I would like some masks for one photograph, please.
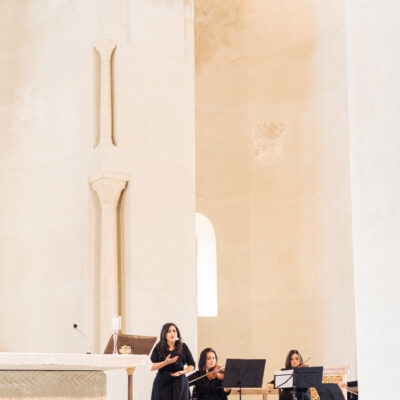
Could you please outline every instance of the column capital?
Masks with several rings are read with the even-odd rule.
[[[116,42],[106,39],[99,42],[99,43],[95,45],[95,48],[99,54],[102,60],[110,60],[115,49],[117,45]]]
[[[114,173],[101,173],[91,178],[89,181],[92,187],[96,192],[99,198],[100,203],[101,207],[112,207],[116,208],[118,204],[120,197],[122,191],[124,190],[129,179],[129,175]]]

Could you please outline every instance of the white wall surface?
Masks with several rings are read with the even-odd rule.
[[[398,361],[400,354],[398,339],[400,335],[400,255],[399,251],[400,233],[400,116],[399,112],[400,96],[400,58],[399,47],[400,3],[396,1],[347,1],[349,114],[351,154],[351,176],[354,252],[355,290],[358,372],[360,396],[363,400],[391,398],[397,389],[398,381]],[[377,383],[383,375],[385,384]]]

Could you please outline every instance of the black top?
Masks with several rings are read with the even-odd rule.
[[[348,387],[351,391],[352,389],[352,388],[357,390],[358,392],[358,381],[349,381],[348,383],[347,381]],[[354,394],[354,393],[347,392],[347,399],[350,400],[357,400],[358,398],[358,394]]]
[[[205,377],[196,381],[192,383],[193,380],[205,374],[199,371],[197,371],[188,377],[189,385],[194,385],[194,388],[192,396],[192,400],[226,400],[228,395],[231,392],[225,392],[222,386],[222,381],[217,378],[211,380]]]
[[[170,351],[168,350],[166,354],[160,354],[160,343],[157,343],[152,352],[150,358],[153,363],[163,362],[169,354],[174,358],[177,354],[179,357],[176,362],[165,366],[165,367],[159,369],[158,372],[163,373],[168,372],[172,373],[183,370],[185,365],[191,366],[195,367],[195,362],[191,353],[188,347],[185,343],[182,343],[182,348],[179,354],[176,349]]]

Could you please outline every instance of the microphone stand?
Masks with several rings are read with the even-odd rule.
[[[74,323],[73,326],[73,328],[77,331],[83,336],[87,343],[87,350],[86,354],[91,354],[90,347],[90,342],[85,333],[80,329],[76,323]]]

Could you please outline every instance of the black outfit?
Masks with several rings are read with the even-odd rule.
[[[195,368],[195,363],[188,347],[185,343],[182,344],[182,348],[180,354],[175,350],[169,351],[165,354],[160,354],[160,343],[158,343],[153,350],[150,358],[153,363],[162,362],[169,354],[172,357],[179,356],[176,362],[159,369],[153,384],[151,400],[190,400],[190,395],[188,381],[185,374],[175,377],[171,376],[172,373],[183,370],[185,365],[191,365]]]
[[[309,389],[303,389],[297,388],[296,391],[295,395],[297,400],[310,400],[310,399],[309,392],[308,394]],[[293,398],[292,393],[290,389],[282,389],[279,399],[280,400],[292,400]]]
[[[310,400],[309,389],[307,388],[303,389],[299,388],[297,388],[295,394],[297,400]],[[292,391],[291,389],[283,388],[285,389],[280,389],[279,400],[292,400],[293,398]],[[272,383],[275,387],[275,379],[268,383]]]
[[[192,400],[227,400],[227,397],[230,392],[225,392],[222,386],[222,381],[217,378],[209,380],[207,376],[192,383],[190,382],[203,375],[199,370],[188,377],[189,381],[189,385],[194,385],[194,389],[192,395]]]
[[[351,381],[347,383],[350,390],[355,389],[358,391],[358,381]],[[350,400],[357,400],[358,398],[358,394],[354,394],[354,393],[347,392],[347,399]]]

